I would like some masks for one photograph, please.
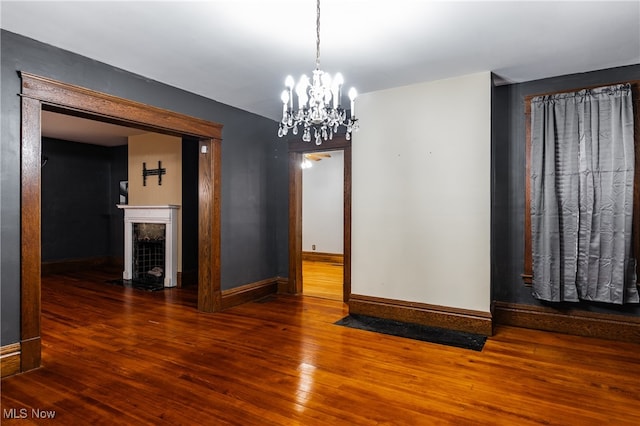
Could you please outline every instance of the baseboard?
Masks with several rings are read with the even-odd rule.
[[[75,259],[66,259],[42,262],[41,267],[41,271],[42,275],[47,275],[59,273],[64,273],[79,270],[88,269],[92,269],[97,267],[106,266],[124,267],[124,263],[121,258],[110,256],[100,256],[96,257]]]
[[[289,281],[288,277],[278,277],[276,278],[277,282],[277,290],[278,294],[289,294]]]
[[[350,314],[357,314],[436,327],[490,336],[492,335],[492,313],[418,303],[353,294],[351,294],[348,303]]]
[[[343,264],[344,262],[344,258],[343,254],[328,253],[320,252],[312,252],[302,251],[302,261],[313,261],[334,263]]]
[[[278,289],[278,278],[272,278],[248,284],[231,289],[221,291],[222,303],[222,310],[227,309],[242,304],[260,299],[269,295],[277,293]]]
[[[496,324],[500,324],[588,337],[594,337],[611,340],[635,343],[640,343],[640,317],[633,317],[618,315],[597,313],[572,309],[559,309],[548,307],[500,302],[495,301],[494,306],[494,319]]]
[[[14,375],[20,372],[20,367],[21,347],[20,343],[15,343],[0,347],[0,377],[4,378],[9,376]]]

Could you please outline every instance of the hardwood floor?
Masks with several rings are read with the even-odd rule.
[[[341,263],[318,261],[303,260],[302,265],[303,273],[303,294],[307,296],[319,297],[328,299],[342,301],[343,297],[343,266]]]
[[[214,314],[198,313],[196,290],[187,288],[150,293],[104,284],[111,276],[93,271],[51,276],[43,279],[42,303],[43,368],[1,380],[2,424],[40,424],[32,409],[54,412],[56,425],[172,424],[301,425],[449,424],[462,425],[635,425],[640,417],[640,345],[499,326],[481,353],[332,325],[348,313],[341,302],[316,297],[276,295]],[[6,419],[12,413],[26,413],[25,420]]]

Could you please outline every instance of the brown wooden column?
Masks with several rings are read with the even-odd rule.
[[[23,97],[21,101],[22,124],[21,141],[21,203],[22,207],[21,222],[21,371],[26,371],[40,367],[41,358],[41,225],[41,193],[40,189],[41,171],[41,110],[40,101]]]
[[[343,189],[343,302],[348,303],[351,293],[351,232],[352,210],[351,200],[352,184],[352,150],[350,146],[344,148],[344,166]]]
[[[298,294],[302,292],[302,170],[300,166],[303,156],[302,152],[290,152],[289,155],[289,252],[289,293]]]
[[[206,139],[200,141],[199,148],[199,239],[198,275],[198,310],[205,312],[216,312],[222,310],[221,290],[220,253],[221,211],[220,207],[221,141],[216,139]]]

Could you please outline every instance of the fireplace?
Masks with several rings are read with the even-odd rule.
[[[148,283],[162,283],[164,287],[175,287],[177,283],[177,213],[179,205],[145,206],[117,205],[124,210],[124,264],[123,279]]]
[[[132,243],[133,247],[132,280],[146,284],[159,284],[164,283],[165,274],[166,242],[166,224],[162,223],[133,223],[133,236]]]

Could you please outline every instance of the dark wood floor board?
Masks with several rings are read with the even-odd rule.
[[[105,386],[101,389],[105,394],[113,391],[124,390],[127,397],[113,404],[118,410],[137,411],[143,410],[162,415],[161,419],[177,425],[182,421],[186,424],[210,424],[212,419],[219,421],[225,419],[230,422],[236,422],[240,419],[246,424],[281,424],[286,418],[274,411],[270,411],[260,407],[256,398],[250,404],[241,397],[242,390],[235,382],[230,386],[216,386],[216,389],[207,389],[182,374],[174,375],[159,367],[158,372],[152,379],[143,381],[141,385],[122,389],[118,383],[114,383],[115,389],[110,386]],[[159,392],[163,394],[161,398],[157,397]],[[189,413],[186,419],[183,413]]]
[[[628,373],[637,370],[640,365],[640,354],[624,349],[631,349],[630,345],[620,344],[619,356],[609,350],[606,355],[598,355],[597,350],[586,346],[577,352],[575,347],[565,344],[561,346],[535,345],[535,351],[527,351],[528,355],[524,356],[512,350],[508,352],[504,350],[505,347],[516,348],[515,343],[506,341],[500,342],[493,340],[490,344],[495,347],[495,352],[489,352],[476,362],[491,365],[509,375],[516,377],[527,371],[529,377],[548,382],[554,381],[567,386],[582,387],[586,386],[591,387],[598,383],[605,382],[615,383],[634,391],[640,395],[640,381]],[[587,339],[593,344],[594,339]],[[533,344],[529,341],[526,345]]]
[[[2,380],[1,409],[20,408],[55,410],[58,425],[110,424],[363,425],[381,424],[512,425],[635,425],[640,414],[639,393],[640,345],[499,326],[480,352],[337,326],[332,324],[349,313],[340,301],[316,297],[276,295],[211,315],[197,312],[197,289],[188,287],[148,293],[105,283],[113,273],[94,270],[48,276],[43,279],[42,328],[43,368]],[[3,419],[2,424],[38,424],[33,418],[22,420]]]
[[[504,418],[521,421],[527,420],[529,422],[547,424],[607,424],[614,416],[607,407],[602,407],[596,402],[590,401],[590,409],[575,404],[575,393],[585,392],[585,387],[577,390],[568,386],[551,383],[540,380],[519,381],[512,378],[503,380],[497,380],[475,381],[473,388],[470,392],[474,398],[470,405],[474,409],[493,414],[497,418]],[[588,390],[592,397],[597,399],[598,395]],[[604,395],[604,401],[609,400],[609,396]],[[571,418],[571,423],[566,420]],[[631,418],[627,417],[627,423]]]

